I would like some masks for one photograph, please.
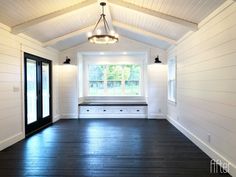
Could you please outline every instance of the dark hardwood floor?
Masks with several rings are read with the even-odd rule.
[[[165,120],[137,120],[103,119],[97,120],[62,120],[53,125],[30,137],[0,152],[0,176],[3,177],[13,176],[17,177],[22,176],[56,176],[103,177],[198,177],[211,177],[230,176],[225,174],[209,174],[210,168],[210,158],[205,154],[169,123]]]

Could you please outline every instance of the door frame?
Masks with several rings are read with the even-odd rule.
[[[24,127],[26,136],[31,134],[47,126],[52,124],[52,114],[53,110],[52,103],[52,61],[35,55],[25,52],[24,53],[24,108],[25,113],[24,118],[25,122]],[[27,59],[30,59],[36,61],[36,71],[37,87],[36,85],[38,99],[37,100],[37,121],[32,123],[28,125],[27,122]],[[50,96],[49,101],[50,101],[49,106],[50,111],[49,112],[49,116],[48,116],[44,118],[42,116],[43,111],[42,110],[42,99],[43,101],[42,94],[42,62],[50,64],[49,65],[49,92]]]

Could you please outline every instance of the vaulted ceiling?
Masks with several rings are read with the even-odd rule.
[[[164,49],[168,48],[172,44],[173,44],[185,34],[190,31],[194,31],[198,30],[198,23],[202,20],[227,0],[103,0],[108,3],[105,11],[108,21],[119,34],[128,38]],[[55,48],[61,50],[83,43],[87,41],[86,33],[92,30],[94,25],[98,19],[100,14],[100,9],[99,4],[102,0],[27,0],[0,0],[0,22],[12,28],[12,33],[16,34],[23,33],[42,42],[45,47],[50,46]]]

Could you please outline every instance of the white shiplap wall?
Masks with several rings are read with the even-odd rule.
[[[55,122],[58,118],[58,81],[58,70],[57,63],[58,55],[57,51],[51,49],[41,48],[40,43],[28,37],[23,35],[19,36],[14,35],[9,32],[11,30],[6,26],[0,24],[0,150],[5,148],[10,145],[18,141],[24,137],[24,111],[23,93],[24,87],[23,74],[23,52],[27,52],[47,58],[53,61],[53,108],[54,106],[53,114],[53,118]]]
[[[206,152],[213,158],[219,158],[230,163],[230,173],[236,177],[236,88],[236,3],[234,3],[209,20],[204,20],[199,31],[190,34],[175,47],[171,47],[168,51],[168,59],[177,56],[177,105],[168,104],[168,117],[171,122],[188,136]]]
[[[148,116],[150,119],[153,118],[157,118],[161,119],[166,118],[166,112],[167,112],[166,108],[167,102],[166,104],[167,96],[167,66],[164,64],[152,64],[148,66],[148,86],[147,84],[148,90]]]
[[[166,71],[166,65],[160,67],[153,65],[154,59],[158,54],[162,61],[166,63],[166,53],[164,50],[135,41],[121,36],[119,43],[111,45],[95,45],[87,42],[85,43],[63,51],[60,54],[61,64],[67,55],[71,58],[72,62],[71,66],[61,65],[60,73],[61,77],[60,82],[60,104],[61,118],[76,118],[75,115],[78,115],[79,91],[79,86],[77,81],[79,76],[78,73],[79,73],[78,69],[74,66],[78,65],[77,60],[77,54],[81,52],[111,52],[144,52],[148,54],[148,79],[147,79],[150,84],[146,90],[146,95],[150,109],[149,110],[149,118],[165,118],[166,112]],[[155,97],[155,100],[150,98]]]
[[[59,86],[60,100],[60,115],[61,119],[69,119],[78,118],[78,90],[78,77],[77,56],[77,50],[73,48],[71,49],[70,49],[60,53],[60,61],[59,65],[60,69],[60,82]],[[72,64],[68,65],[63,64],[64,61],[67,56],[71,59],[71,63]]]

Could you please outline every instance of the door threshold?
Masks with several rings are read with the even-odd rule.
[[[26,139],[27,138],[31,136],[38,133],[44,129],[54,124],[51,122],[47,124],[42,126],[42,127],[39,128],[25,135]]]

